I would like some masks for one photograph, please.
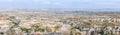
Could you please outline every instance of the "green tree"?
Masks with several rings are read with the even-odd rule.
[[[59,30],[62,26],[63,25],[57,25],[53,28],[55,28],[55,31]]]
[[[102,28],[101,27],[100,34],[103,35],[104,35],[104,31],[106,31]]]
[[[21,31],[25,32],[26,33],[28,34],[26,35],[30,35],[30,31],[31,29],[24,28],[20,27]]]

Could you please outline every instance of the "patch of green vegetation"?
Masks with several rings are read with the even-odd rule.
[[[62,26],[63,25],[57,25],[53,28],[55,28],[55,30],[59,30]]]

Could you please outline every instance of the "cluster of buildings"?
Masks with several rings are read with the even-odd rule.
[[[120,23],[120,19],[114,18],[99,18],[95,19],[91,19],[88,21],[97,22],[113,22]]]

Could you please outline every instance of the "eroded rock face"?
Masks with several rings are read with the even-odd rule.
[[[35,10],[13,10],[13,13],[10,9],[10,12],[5,12],[1,14],[0,15],[0,29],[3,33],[0,34],[13,35],[22,35],[27,34],[25,35],[30,34],[38,34],[43,35],[41,34],[46,35],[59,35],[57,34],[62,35],[91,35],[89,34],[94,35],[101,34],[105,35],[106,33],[106,35],[117,34],[119,35],[120,29],[119,31],[120,23],[119,25],[120,21],[119,13],[98,13],[100,12],[96,13],[97,12],[93,13],[95,12],[91,13],[90,12],[86,13],[88,12],[81,13],[83,12],[66,13],[68,12],[62,13],[51,13],[48,11],[41,10],[43,11],[38,10],[34,11]],[[110,33],[112,34],[107,34]],[[3,27],[3,31],[2,29]]]

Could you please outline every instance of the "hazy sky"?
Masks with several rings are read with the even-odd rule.
[[[0,8],[82,8],[80,9],[89,8],[99,9],[102,8],[120,8],[120,0],[0,0]]]

